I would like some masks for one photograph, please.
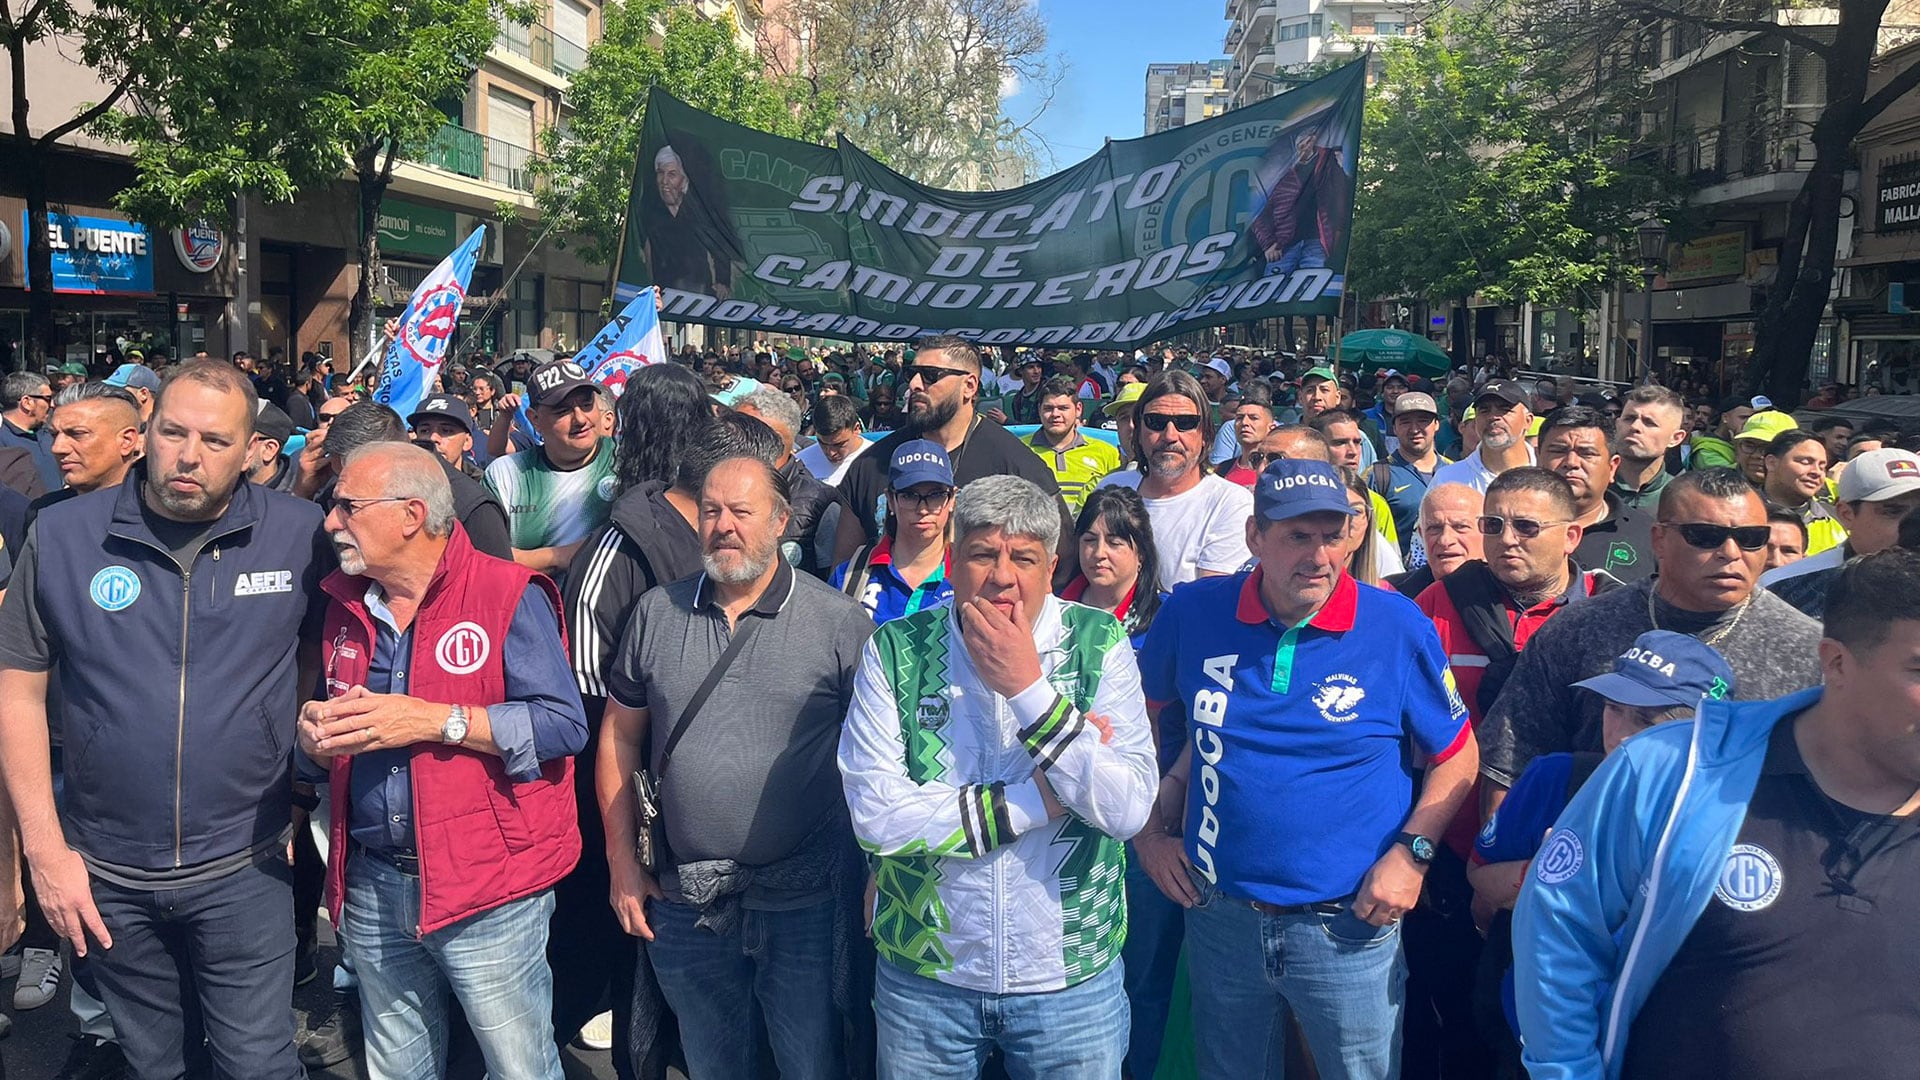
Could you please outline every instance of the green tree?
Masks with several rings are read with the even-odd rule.
[[[205,212],[228,192],[247,190],[279,202],[330,183],[345,171],[355,180],[358,196],[358,282],[348,311],[351,355],[362,359],[372,343],[373,288],[379,272],[378,217],[397,160],[409,151],[421,151],[448,120],[442,105],[464,93],[504,20],[529,21],[534,8],[520,0],[225,0],[246,13],[248,49],[207,72],[186,67],[170,75],[176,105],[161,116],[141,111],[105,119],[101,129],[132,144],[140,178],[120,203],[153,219],[179,219]]]
[[[807,44],[805,50],[762,49],[782,71],[805,79],[816,93],[839,102],[838,129],[863,150],[905,175],[933,187],[979,189],[1005,187],[1032,179],[1052,153],[1034,133],[1034,124],[1051,104],[1065,63],[1049,50],[1046,20],[1032,0],[791,0],[766,16],[769,26]],[[1033,103],[1024,116],[1009,116],[1008,105],[1016,90]]]
[[[698,108],[743,125],[797,139],[822,142],[834,115],[831,100],[816,95],[800,80],[767,75],[758,57],[740,45],[732,20],[708,20],[673,0],[617,0],[603,9],[602,36],[589,50],[584,67],[573,76],[568,98],[573,110],[565,128],[551,128],[542,135],[546,158],[533,166],[542,182],[535,193],[544,228],[558,245],[576,241],[588,261],[609,263],[619,250],[641,137],[648,88],[657,85]]]
[[[0,159],[0,172],[27,202],[28,329],[23,359],[37,367],[54,345],[52,252],[48,237],[49,165],[66,140],[81,130],[96,129],[110,136],[135,126],[168,130],[202,109],[206,95],[231,96],[260,75],[255,65],[298,27],[288,25],[280,5],[237,0],[0,0],[0,40],[10,68],[11,117]],[[225,207],[246,190],[284,192],[261,157],[269,143],[255,132],[235,127],[196,130],[194,146],[202,161],[193,176],[177,188],[177,205]],[[33,113],[33,102],[42,88],[29,79],[28,51],[56,49],[92,71],[104,88],[99,98],[50,119]],[[138,219],[172,225],[190,214],[154,214],[149,203],[128,201]]]
[[[1380,53],[1380,77],[1369,97],[1358,181],[1351,272],[1355,293],[1364,298],[1415,296],[1462,305],[1474,293],[1502,303],[1560,304],[1602,288],[1626,274],[1631,232],[1649,202],[1663,198],[1659,177],[1629,164],[1625,141],[1586,120],[1595,114],[1576,77],[1581,68],[1563,51],[1547,49],[1508,32],[1505,3],[1437,14],[1418,35],[1388,41]]]

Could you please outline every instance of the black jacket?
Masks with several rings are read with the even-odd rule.
[[[276,837],[291,824],[291,768],[297,710],[296,645],[304,629],[317,632],[318,579],[332,567],[317,506],[246,482],[240,485],[191,565],[183,569],[150,529],[143,513],[144,466],[137,466],[124,483],[44,508],[30,534],[37,562],[33,597],[59,660],[53,667],[65,728],[67,799],[60,816],[72,847],[102,861],[152,870],[180,868],[241,852]]]
[[[611,506],[609,521],[591,534],[576,554],[564,590],[570,656],[579,690],[587,699],[605,699],[605,676],[638,601],[650,589],[689,576],[702,568],[699,535],[666,498],[667,484],[654,480],[620,494]],[[599,710],[588,708],[590,725],[597,727]]]

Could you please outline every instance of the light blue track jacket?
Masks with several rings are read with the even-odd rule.
[[[1703,701],[1694,720],[1664,724],[1633,736],[1614,752],[1579,791],[1536,856],[1516,906],[1513,934],[1518,1011],[1527,1068],[1534,1080],[1617,1079],[1633,1020],[1713,895],[1755,789],[1774,725],[1819,701],[1819,687],[1769,701]]]

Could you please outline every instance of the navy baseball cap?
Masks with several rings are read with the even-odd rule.
[[[1614,671],[1576,682],[1572,685],[1591,690],[1608,700],[1623,705],[1648,708],[1696,705],[1702,698],[1721,700],[1732,697],[1735,676],[1727,661],[1716,650],[1690,636],[1670,631],[1654,630],[1641,634],[1630,648],[1615,660]]]
[[[950,457],[945,449],[933,441],[920,439],[903,443],[896,450],[889,467],[888,486],[895,491],[903,491],[922,483],[935,483],[950,488],[955,485]]]
[[[1283,458],[1270,463],[1260,475],[1254,487],[1254,512],[1261,521],[1281,521],[1316,512],[1334,512],[1349,516],[1356,513],[1347,501],[1347,486],[1332,465],[1320,461]]]

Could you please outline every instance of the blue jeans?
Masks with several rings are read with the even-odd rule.
[[[1289,1013],[1297,1017],[1320,1076],[1327,1080],[1393,1080],[1400,1072],[1400,1029],[1406,974],[1398,922],[1375,928],[1345,909],[1339,914],[1266,915],[1210,886],[1203,890],[1202,903],[1186,911],[1186,940],[1198,1069],[1200,1080],[1253,1080],[1282,1077],[1285,1024]]]
[[[731,1080],[756,1076],[755,1002],[765,1022],[769,1042],[783,1080],[835,1080],[842,1076],[840,1016],[833,1003],[832,950],[835,904],[829,899],[808,907],[776,911],[745,909],[736,932],[724,938],[695,924],[700,912],[686,904],[658,900],[648,904],[648,919],[656,937],[645,949],[664,998],[677,1018],[690,1080]]]
[[[1325,268],[1327,256],[1324,247],[1318,235],[1297,239],[1294,244],[1283,250],[1279,258],[1267,264],[1266,275],[1289,274],[1297,270]]]
[[[491,1080],[562,1080],[563,1075],[551,1029],[551,974],[544,954],[553,901],[550,891],[507,903],[418,938],[414,933],[420,918],[421,879],[357,850],[350,858],[340,936],[358,977],[369,1074],[375,1080],[438,1080],[447,1069],[448,992],[457,998],[478,1041]]]
[[[998,995],[956,987],[902,970],[885,959],[877,963],[874,1007],[878,1031],[879,1080],[971,1080],[978,1077],[991,1049],[998,1047],[1011,1080],[1117,1080],[1127,1051],[1129,1020],[1121,964],[1058,992]]]
[[[1126,1057],[1127,1073],[1138,1080],[1152,1080],[1159,1061],[1170,1009],[1172,988],[1185,930],[1183,907],[1168,899],[1152,881],[1128,844],[1125,882],[1127,913],[1127,933],[1122,953],[1125,968],[1124,985],[1131,1012],[1131,1035]]]
[[[203,1070],[209,1056],[217,1076],[288,1080],[305,1076],[295,1053],[292,996],[294,945],[291,869],[282,859],[271,859],[197,887],[151,891],[127,889],[94,877],[91,884],[94,901],[113,940],[113,948],[90,950],[89,961],[134,1076],[172,1078]]]

